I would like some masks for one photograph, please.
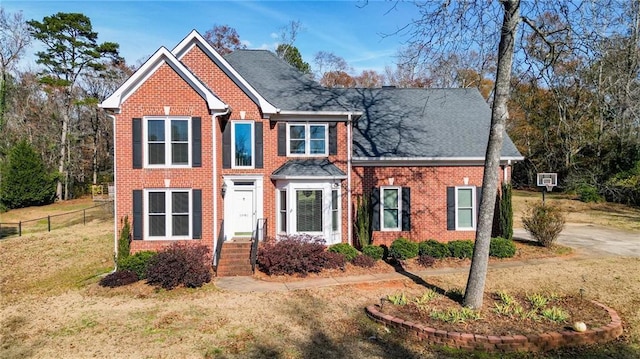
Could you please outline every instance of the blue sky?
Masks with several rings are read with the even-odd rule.
[[[81,12],[91,19],[94,30],[98,32],[100,42],[109,41],[119,43],[121,55],[132,65],[152,54],[161,46],[171,49],[194,28],[203,34],[215,24],[225,24],[235,28],[248,47],[274,50],[277,42],[275,35],[291,21],[300,21],[303,27],[295,43],[305,60],[313,66],[313,56],[320,51],[332,52],[344,58],[358,74],[363,69],[383,70],[386,65],[394,65],[396,51],[407,40],[404,36],[383,36],[383,34],[392,34],[417,15],[413,5],[401,3],[394,7],[394,3],[377,1],[168,1],[27,1],[2,0],[1,5],[10,13],[22,11],[26,20],[35,19],[41,21],[43,17],[60,12]],[[35,41],[26,56],[22,67],[34,65],[34,53],[42,46]]]

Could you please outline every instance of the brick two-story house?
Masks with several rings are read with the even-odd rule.
[[[272,238],[282,234],[307,233],[324,237],[327,244],[355,241],[353,226],[357,196],[366,196],[371,199],[373,239],[375,244],[388,244],[401,235],[416,240],[431,238],[440,240],[471,239],[475,236],[476,220],[491,111],[476,89],[327,89],[266,50],[237,50],[223,58],[194,30],[171,51],[162,47],[101,105],[114,119],[114,144],[116,223],[126,215],[132,220],[133,235],[132,250],[157,249],[176,241],[197,241],[215,250],[219,242],[251,236],[259,228]],[[501,178],[508,181],[511,162],[523,159],[507,135],[503,148]]]

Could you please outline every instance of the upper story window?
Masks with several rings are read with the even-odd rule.
[[[189,117],[146,117],[144,122],[145,156],[145,165],[148,167],[161,167],[182,166],[186,167],[191,165],[191,149],[192,137]]]
[[[287,124],[287,150],[288,155],[297,156],[328,156],[328,124]]]
[[[232,168],[253,168],[254,166],[255,150],[253,145],[255,140],[254,137],[254,122],[242,121],[244,122],[232,122],[232,153],[233,155]]]

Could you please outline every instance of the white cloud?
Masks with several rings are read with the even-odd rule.
[[[275,39],[279,38],[279,34],[278,34],[274,32],[273,31],[270,35],[271,38]]]

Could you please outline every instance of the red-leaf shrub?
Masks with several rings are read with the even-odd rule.
[[[211,272],[209,252],[208,248],[203,245],[188,245],[175,243],[161,251],[152,259],[147,271],[147,281],[149,284],[158,285],[166,289],[172,289],[180,285],[193,288],[201,286],[211,280]]]
[[[367,255],[359,254],[351,261],[352,264],[359,267],[370,268],[374,266],[376,261],[375,259]]]
[[[324,239],[304,234],[302,235],[284,235],[276,239],[266,239],[263,244],[259,249],[257,257],[257,263],[260,270],[269,275],[285,275],[298,274],[304,276],[309,273],[316,273],[329,266],[333,265],[339,256],[344,259],[342,255],[335,253],[331,254],[325,251]]]
[[[424,267],[431,267],[435,264],[436,258],[433,257],[425,254],[418,256],[417,263],[420,265]]]
[[[138,276],[135,272],[128,270],[121,270],[110,274],[101,279],[99,283],[100,286],[112,288],[126,285],[139,281]]]
[[[322,269],[338,269],[345,270],[346,260],[345,256],[341,253],[327,251],[323,253],[321,260],[324,260],[324,264],[322,264]]]

